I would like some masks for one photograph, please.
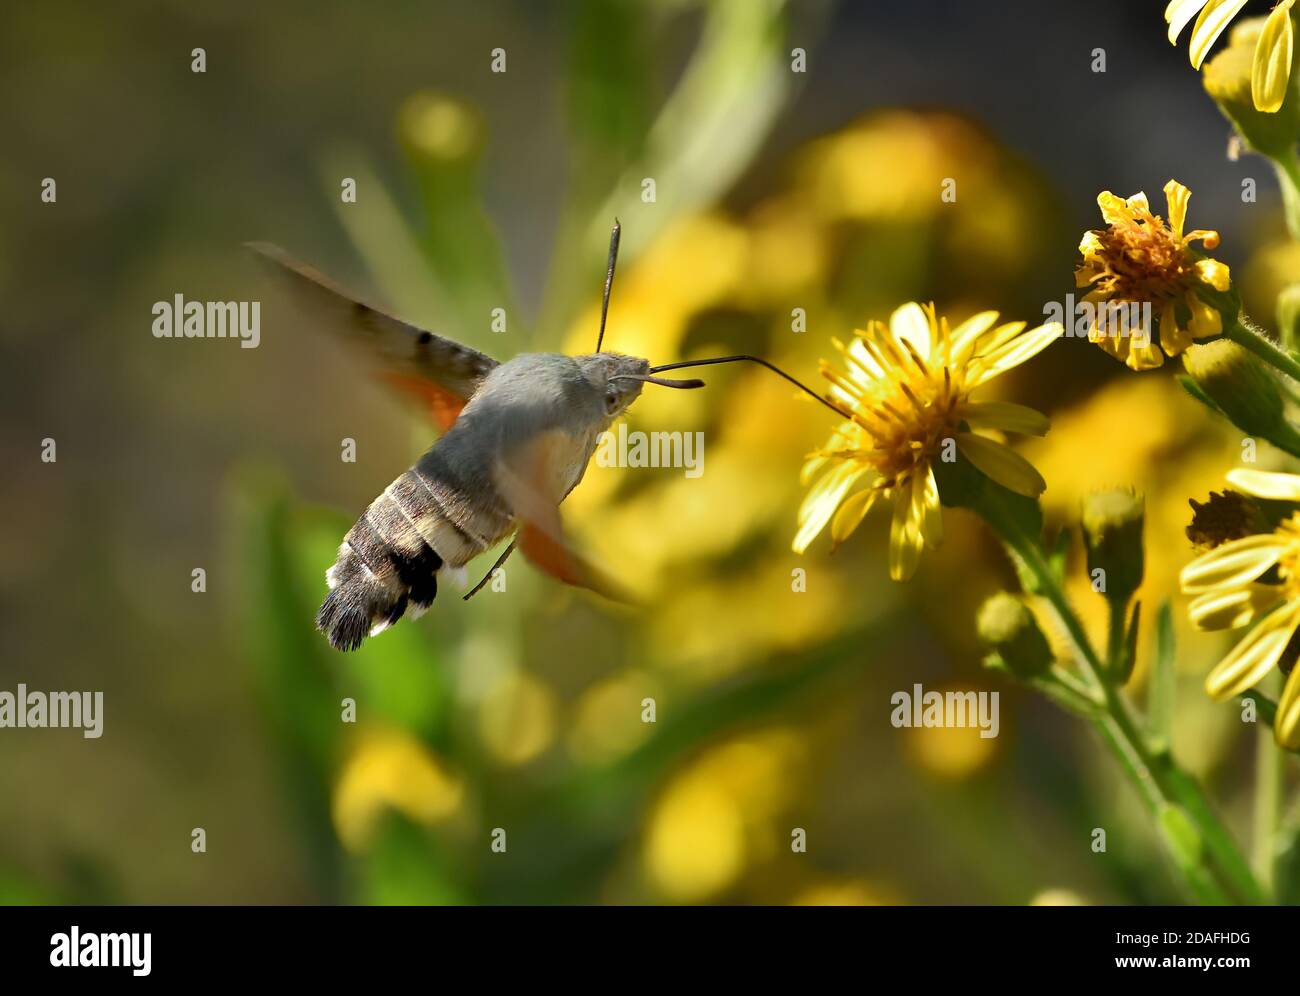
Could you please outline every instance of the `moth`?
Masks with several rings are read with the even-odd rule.
[[[328,590],[314,622],[335,649],[350,652],[406,615],[417,617],[433,604],[441,578],[464,582],[467,563],[511,536],[510,544],[465,599],[478,592],[515,549],[539,569],[561,581],[620,599],[618,585],[567,541],[558,507],[582,478],[601,435],[637,399],[646,383],[686,390],[705,386],[701,380],[670,380],[657,374],[681,367],[746,360],[764,365],[846,418],[845,412],[762,358],[740,355],[651,366],[647,359],[602,350],[621,229],[616,220],[611,236],[596,349],[592,354],[524,353],[502,363],[479,351],[406,323],[349,295],[324,276],[272,244],[249,243],[283,280],[304,318],[368,346],[382,366],[381,375],[391,385],[419,398],[444,434],[376,498],[349,529],[326,576]]]

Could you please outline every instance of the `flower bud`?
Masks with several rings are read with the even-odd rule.
[[[1042,674],[1051,666],[1053,658],[1051,648],[1028,607],[1022,600],[1004,591],[989,598],[981,607],[977,615],[977,633],[982,643],[998,654],[1012,672],[1023,678]]]
[[[1141,583],[1144,571],[1143,531],[1144,517],[1144,498],[1131,489],[1116,489],[1091,494],[1083,501],[1082,524],[1087,547],[1088,570],[1095,586],[1110,602],[1125,605]]]
[[[485,131],[481,116],[469,103],[433,90],[414,94],[403,103],[398,114],[398,134],[405,147],[421,166],[453,167],[475,163],[484,147]]]
[[[1244,24],[1232,33],[1230,43],[1203,67],[1202,78],[1205,89],[1235,126],[1244,140],[1255,150],[1275,158],[1289,154],[1300,128],[1300,74],[1292,73],[1286,97],[1280,109],[1271,113],[1255,109],[1252,91],[1252,76],[1257,42],[1263,23],[1262,19],[1258,25]]]
[[[1285,449],[1300,441],[1296,433],[1284,416],[1284,400],[1275,375],[1263,362],[1241,346],[1229,340],[1221,339],[1210,343],[1193,345],[1183,355],[1184,367],[1200,389],[1242,432],[1282,444]]]

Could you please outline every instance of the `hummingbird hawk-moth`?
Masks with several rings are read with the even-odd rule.
[[[646,382],[674,388],[702,388],[702,380],[669,380],[656,374],[683,366],[749,360],[773,370],[844,417],[845,412],[764,360],[745,355],[651,366],[649,360],[601,350],[621,231],[616,221],[611,238],[596,351],[592,354],[524,353],[502,363],[474,349],[406,323],[351,297],[327,278],[271,244],[249,244],[283,275],[305,317],[367,344],[385,366],[380,375],[392,385],[420,398],[444,434],[376,498],[347,532],[326,575],[328,590],[315,622],[335,649],[351,651],[408,613],[415,618],[433,604],[440,576],[463,577],[468,562],[513,534],[512,541],[482,581],[463,597],[472,597],[516,548],[534,565],[561,581],[617,598],[617,586],[565,540],[558,506],[581,480],[601,434],[636,400]]]

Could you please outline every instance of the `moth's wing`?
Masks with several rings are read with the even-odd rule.
[[[273,244],[258,242],[246,244],[263,259],[275,265],[271,268],[308,319],[347,340],[365,345],[380,363],[380,379],[419,402],[444,431],[450,427],[484,378],[499,362],[474,349],[409,324],[353,298],[323,274]]]
[[[498,460],[495,477],[498,490],[520,523],[516,541],[519,550],[533,565],[563,583],[588,589],[614,601],[633,602],[630,596],[613,578],[611,573],[576,549],[565,535],[558,503],[567,494],[567,488],[557,494],[557,471],[566,459],[572,443],[562,431],[540,433],[534,440]]]

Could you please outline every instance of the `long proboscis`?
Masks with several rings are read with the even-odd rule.
[[[746,354],[735,355],[697,360],[689,360],[660,365],[649,369],[652,375],[665,371],[703,365],[710,365],[741,361],[754,362],[777,374],[843,418],[852,420],[852,415],[822,395],[816,392],[783,370],[763,358]]]
[[[630,379],[677,389],[693,389],[705,387],[705,382],[699,379],[677,380],[646,375],[628,374],[617,374],[609,378],[610,380],[623,379]]]

